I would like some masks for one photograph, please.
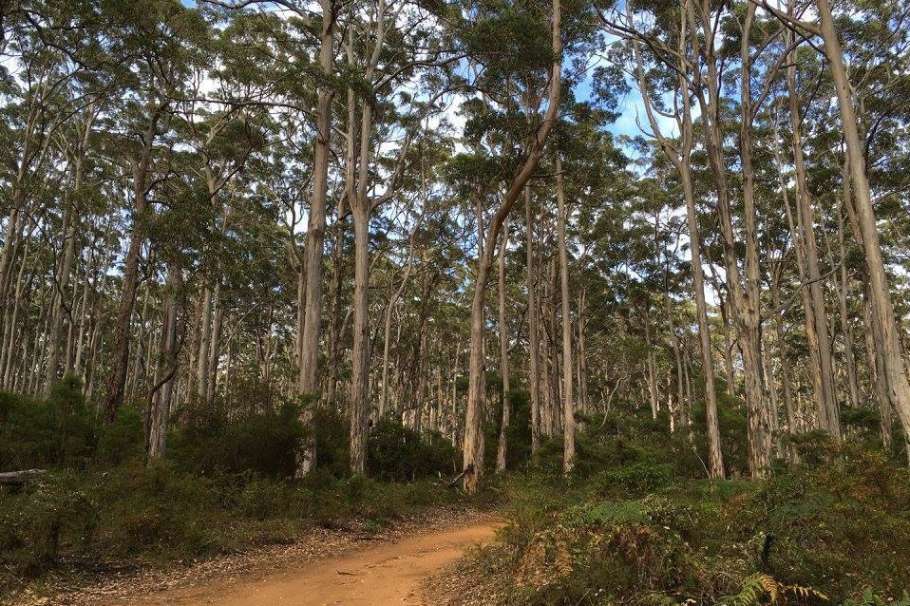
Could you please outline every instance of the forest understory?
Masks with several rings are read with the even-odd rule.
[[[149,468],[134,443],[142,424],[124,422],[76,452],[93,457],[92,468],[52,471],[0,489],[0,604],[98,604],[120,597],[198,586],[225,578],[255,578],[256,569],[277,570],[345,552],[366,542],[395,540],[432,528],[463,525],[493,514],[505,523],[495,542],[424,583],[424,593],[452,604],[741,604],[758,603],[903,605],[910,586],[910,477],[900,452],[884,457],[873,428],[856,426],[850,444],[837,444],[821,431],[787,445],[796,464],[780,459],[771,480],[708,480],[695,432],[666,436],[664,415],[652,420],[647,409],[618,407],[606,417],[580,418],[578,465],[569,478],[563,477],[561,442],[547,440],[525,468],[492,477],[476,495],[467,495],[451,481],[457,466],[454,449],[444,440],[431,445],[415,433],[386,423],[373,432],[367,463],[376,480],[345,476],[346,435],[340,419],[322,418],[323,436],[319,441],[321,475],[300,482],[281,478],[294,463],[295,443],[280,436],[294,422],[278,416],[257,422],[248,418],[240,438],[190,424],[173,434],[168,459]],[[49,435],[73,449],[90,436],[71,418],[45,436],[4,435],[20,457]],[[510,434],[517,458],[530,450],[528,399],[516,392],[515,425]],[[723,444],[732,461],[745,466],[744,434],[731,431]],[[5,420],[41,407],[35,403],[10,405],[6,396]],[[32,415],[21,427],[36,428],[41,422]],[[213,461],[237,467],[204,468]],[[244,435],[258,424],[260,433]]]

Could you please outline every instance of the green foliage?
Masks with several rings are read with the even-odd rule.
[[[629,494],[644,494],[666,486],[672,481],[674,475],[672,465],[665,463],[636,462],[629,465],[607,471],[604,475],[602,483],[611,491],[619,490]]]
[[[431,432],[422,435],[393,421],[382,420],[371,430],[368,440],[367,467],[369,476],[380,480],[393,481],[412,481],[418,478],[451,474],[457,465],[457,452],[450,442],[438,433]]]
[[[910,590],[905,564],[910,558],[910,475],[877,451],[838,445],[814,436],[805,437],[802,464],[780,470],[767,482],[701,479],[698,468],[673,460],[687,451],[683,445],[657,436],[660,428],[649,419],[629,418],[626,427],[601,419],[599,424],[589,420],[579,438],[597,462],[567,479],[540,470],[510,480],[505,486],[511,504],[504,548],[486,564],[494,574],[501,574],[509,593],[503,603],[540,605],[693,603],[762,604],[817,604],[830,595],[833,602],[883,604]],[[875,589],[857,602],[865,586]]]
[[[0,392],[0,469],[20,469],[38,467],[81,469],[94,464],[115,465],[143,455],[144,437],[140,412],[132,407],[124,407],[113,424],[107,425],[100,422],[86,403],[82,395],[82,385],[77,377],[67,376],[54,386],[46,400],[36,399]]]
[[[644,503],[636,501],[622,501],[616,502],[609,501],[593,504],[587,503],[575,506],[562,513],[563,523],[570,527],[602,526],[607,527],[624,524],[645,522],[648,518],[648,511]]]
[[[76,468],[86,465],[93,456],[97,445],[96,424],[82,396],[80,380],[70,375],[54,386],[47,400],[37,400],[7,393],[0,393],[0,469],[19,469],[31,467],[62,466]]]
[[[82,489],[74,474],[67,472],[29,483],[22,492],[14,494],[4,494],[0,488],[0,563],[5,568],[11,567],[14,574],[33,575],[57,564],[61,551],[83,550],[91,543],[98,520],[94,502]]]
[[[110,424],[103,424],[99,427],[97,449],[95,458],[96,462],[107,465],[117,465],[132,460],[141,460],[144,456],[144,431],[142,417],[139,411],[134,407],[123,407],[118,412],[117,418]]]
[[[299,419],[299,407],[291,403],[284,403],[275,410],[269,407],[248,410],[241,415],[228,418],[226,409],[220,406],[191,406],[184,410],[169,438],[169,458],[182,470],[202,474],[253,472],[274,477],[287,477],[292,475],[296,465],[296,454],[304,431]]]
[[[833,452],[834,444],[830,435],[826,432],[818,430],[804,432],[799,434],[786,436],[784,440],[784,444],[793,449],[798,458],[803,464],[814,467],[820,465],[829,461]]]
[[[316,475],[328,479],[334,479],[346,477],[349,472],[349,425],[346,418],[340,412],[324,407],[315,407],[314,412],[314,422],[316,442]]]

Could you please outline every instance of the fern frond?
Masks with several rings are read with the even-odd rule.
[[[738,594],[723,598],[722,602],[731,606],[758,606],[764,602],[768,604],[782,604],[782,598],[786,595],[794,596],[801,602],[812,600],[826,602],[830,599],[823,593],[810,587],[795,585],[787,585],[778,581],[771,576],[763,573],[756,573],[744,579]]]

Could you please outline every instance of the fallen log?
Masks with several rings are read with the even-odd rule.
[[[46,473],[46,470],[42,469],[30,469],[26,470],[6,472],[0,472],[0,485],[4,484],[11,485],[20,485],[32,478]]]

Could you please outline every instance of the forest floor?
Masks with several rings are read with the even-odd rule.
[[[377,533],[354,525],[341,529],[315,529],[290,545],[270,546],[239,554],[220,557],[173,569],[129,571],[105,578],[91,585],[69,590],[62,588],[53,597],[21,596],[15,605],[116,606],[147,606],[216,604],[226,606],[294,605],[299,606],[409,604],[440,603],[441,596],[435,593],[430,601],[424,599],[428,579],[443,570],[471,548],[492,541],[502,521],[489,512],[442,509],[402,522]]]

